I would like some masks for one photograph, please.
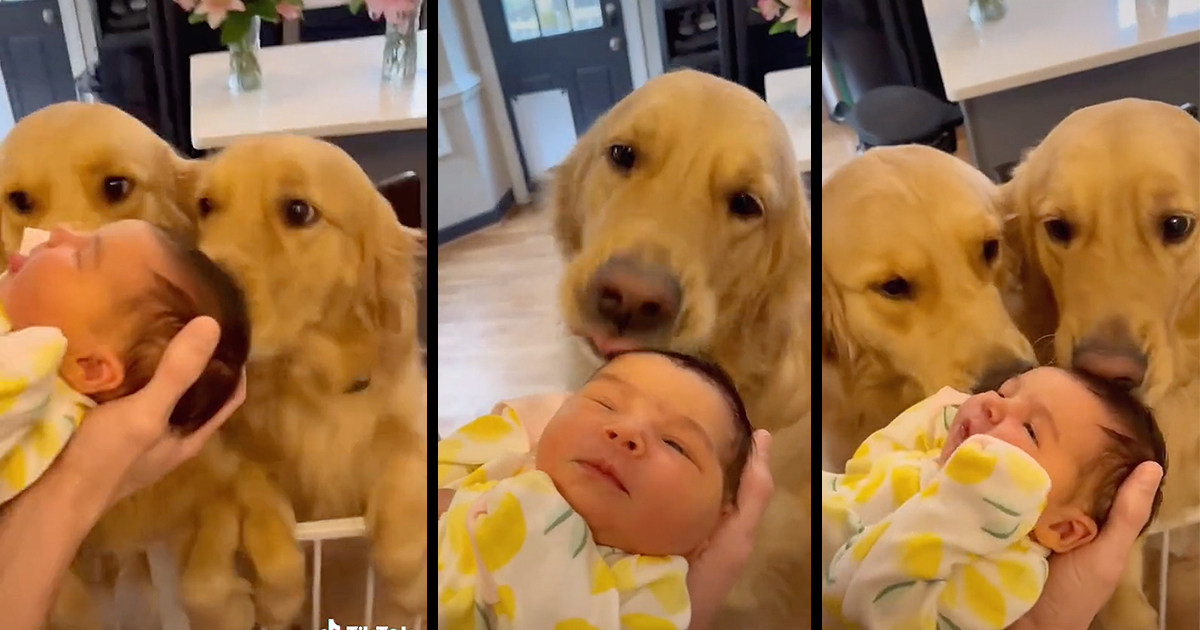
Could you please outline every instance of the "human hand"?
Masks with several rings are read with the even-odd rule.
[[[64,457],[64,465],[77,465],[110,492],[108,503],[113,503],[157,481],[186,460],[196,455],[207,441],[245,400],[245,379],[244,374],[234,395],[211,420],[187,437],[181,437],[171,431],[168,421],[175,404],[191,385],[199,378],[219,339],[220,331],[216,321],[205,316],[190,321],[169,344],[151,381],[141,390],[131,395],[99,406],[89,412],[69,442]]]
[[[1143,462],[1130,476],[1121,487],[1110,511],[1107,523],[1092,542],[1067,553],[1052,557],[1049,562],[1049,576],[1041,595],[1032,609],[1012,626],[1010,630],[1085,630],[1114,592],[1131,550],[1150,514],[1154,496],[1162,477],[1162,468],[1155,462]]]
[[[710,539],[688,558],[689,564],[687,584],[692,607],[692,620],[688,630],[700,630],[710,625],[718,607],[724,600],[745,567],[753,548],[758,526],[774,491],[773,479],[768,465],[771,436],[766,430],[757,430],[753,434],[754,446],[750,458],[742,474],[734,511],[722,521]]]

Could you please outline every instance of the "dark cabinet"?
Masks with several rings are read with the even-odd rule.
[[[790,33],[769,34],[770,24],[754,11],[755,3],[750,0],[658,0],[658,29],[665,71],[687,67],[717,75],[745,86],[764,96],[764,75],[769,72],[809,65],[811,61],[808,51],[809,36],[799,37]]]

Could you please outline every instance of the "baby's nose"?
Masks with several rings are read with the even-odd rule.
[[[645,447],[645,442],[640,430],[632,427],[622,425],[608,428],[606,432],[609,439],[615,442],[622,448],[634,453],[641,453]]]

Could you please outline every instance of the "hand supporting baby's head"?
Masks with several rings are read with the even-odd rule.
[[[687,555],[700,547],[734,506],[739,482],[750,453],[752,431],[743,404],[730,378],[717,366],[684,355],[649,351],[637,351],[617,355],[596,373],[588,383],[565,402],[546,427],[536,446],[536,467],[549,475],[567,502],[586,520],[598,544],[644,555]]]
[[[136,392],[149,382],[170,340],[194,317],[211,316],[221,325],[221,340],[199,380],[187,391],[171,415],[171,425],[183,433],[191,432],[212,416],[235,391],[249,352],[250,325],[243,295],[230,276],[198,250],[144,221],[119,221],[87,234],[55,229],[48,240],[26,256],[14,256],[9,262],[8,273],[0,283],[0,301],[15,330],[39,325],[58,328],[67,340],[67,351],[60,373],[71,387],[101,403]]]
[[[1126,386],[1079,370],[1043,367],[1025,371],[1020,370],[976,388],[976,393],[959,407],[941,456],[941,462],[970,435],[987,434],[1024,450],[1044,469],[1052,482],[1047,504],[1033,532],[1035,540],[1053,551],[1063,553],[1091,541],[1103,526],[1121,485],[1141,462],[1154,461],[1167,468],[1165,441],[1150,410]],[[1162,501],[1161,488],[1155,496],[1149,525]]]

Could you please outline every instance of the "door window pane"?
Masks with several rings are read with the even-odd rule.
[[[572,30],[570,13],[567,8],[566,0],[536,0],[537,14],[543,37],[570,32]]]
[[[539,38],[540,33],[537,15],[534,7],[533,0],[501,0],[511,41],[516,42]]]
[[[603,18],[601,4],[600,0],[568,0],[570,4],[570,12],[572,20],[573,29],[577,31],[603,27]],[[619,0],[605,0],[615,4]]]

